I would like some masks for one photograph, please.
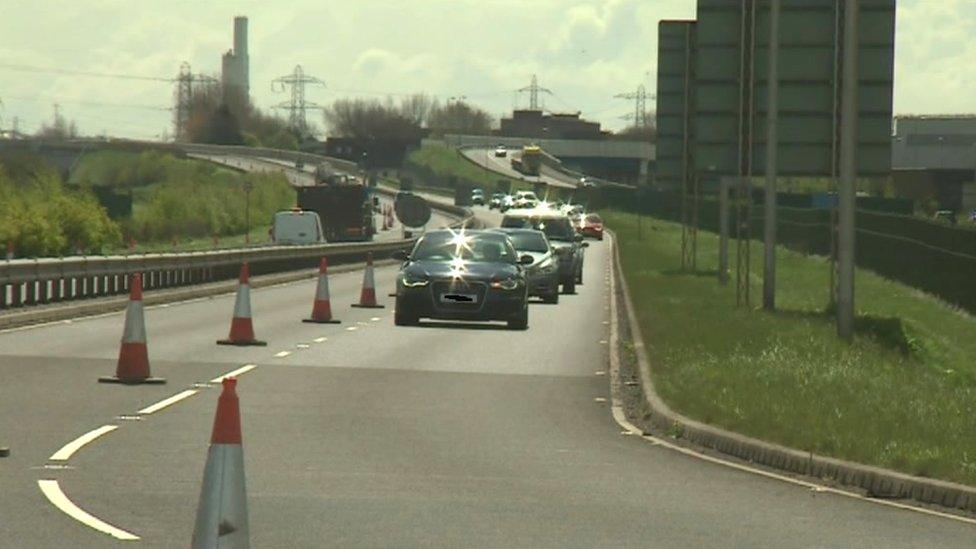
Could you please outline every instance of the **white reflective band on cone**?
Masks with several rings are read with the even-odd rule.
[[[192,542],[192,549],[249,549],[249,531],[246,493],[242,446],[235,444],[212,444],[209,449]]]
[[[146,342],[146,333],[144,320],[143,303],[140,301],[129,301],[126,312],[124,330],[122,338],[122,343],[141,343]]]
[[[243,284],[239,286],[236,296],[234,311],[234,318],[251,318],[251,313],[249,291],[249,284]]]
[[[367,266],[366,271],[364,275],[364,288],[375,289],[374,275],[372,266]]]
[[[329,288],[328,281],[325,275],[319,275],[318,282],[316,294],[317,299],[321,301],[329,300]]]

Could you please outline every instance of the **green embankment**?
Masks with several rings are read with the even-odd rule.
[[[0,159],[0,244],[5,255],[8,244],[17,257],[35,257],[68,254],[77,250],[98,249],[120,243],[122,235],[118,225],[109,218],[94,196],[86,190],[70,188],[63,184],[57,172],[36,158],[27,156],[5,156]]]
[[[136,251],[208,249],[214,247],[214,235],[218,236],[221,247],[243,244],[246,224],[245,206],[247,201],[244,189],[245,183],[251,186],[249,205],[252,243],[267,243],[267,231],[274,212],[291,207],[295,202],[295,194],[283,175],[266,173],[238,173],[204,161],[181,159],[166,154],[147,152],[139,154],[119,153],[98,153],[86,156],[72,174],[72,182],[81,186],[109,186],[123,192],[131,191],[133,200],[131,217],[119,220],[126,237],[124,242],[136,241]]]
[[[644,218],[641,238],[636,215],[607,211],[604,218],[619,237],[622,264],[651,361],[654,380],[659,394],[676,410],[692,418],[755,437],[813,452],[916,474],[976,485],[976,440],[973,436],[976,406],[976,319],[930,296],[860,269],[856,277],[858,333],[851,345],[838,339],[832,318],[825,309],[829,274],[824,258],[779,249],[777,253],[777,313],[736,306],[735,283],[722,287],[716,282],[717,236],[703,231],[699,236],[698,273],[680,273],[681,233],[679,224]],[[760,269],[761,246],[753,244],[754,269]],[[753,280],[753,300],[761,299],[761,280]]]

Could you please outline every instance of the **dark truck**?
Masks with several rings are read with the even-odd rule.
[[[353,176],[336,172],[328,172],[316,169],[315,186],[297,187],[298,206],[302,209],[316,212],[320,218],[324,235],[327,242],[355,241],[365,241],[372,240],[375,230],[373,219],[374,202],[369,190],[362,180]]]

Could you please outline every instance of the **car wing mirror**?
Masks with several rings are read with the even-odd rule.
[[[522,265],[530,265],[534,262],[534,258],[530,255],[522,255],[519,259],[519,264]]]
[[[583,242],[581,245],[581,247],[585,248],[589,247],[589,243],[587,242]]]

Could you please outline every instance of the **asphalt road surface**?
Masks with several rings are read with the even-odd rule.
[[[551,186],[566,188],[576,188],[579,181],[575,178],[543,165],[540,171],[540,176],[527,176],[513,169],[511,165],[511,157],[520,155],[520,152],[509,150],[506,157],[496,157],[493,149],[468,148],[460,150],[466,157],[479,165],[497,173],[516,179],[523,179],[529,182],[542,181]]]
[[[228,331],[233,301],[231,295],[147,309],[146,317],[153,374],[169,379],[166,386],[128,386],[96,384],[96,378],[114,371],[123,316],[116,314],[0,333],[0,443],[11,446],[13,455],[0,461],[0,547],[110,547],[122,543],[63,514],[40,493],[38,479],[57,480],[68,498],[93,516],[142,539],[134,544],[150,548],[189,545],[218,389],[196,384],[249,364],[257,365],[239,380],[253,547],[972,547],[975,531],[964,524],[816,492],[690,458],[620,433],[607,408],[606,343],[608,242],[591,242],[585,265],[584,285],[557,305],[532,304],[529,331],[508,331],[500,324],[425,323],[417,328],[392,325],[393,266],[377,269],[378,294],[386,309],[351,309],[360,291],[361,272],[332,275],[332,305],[340,325],[302,324],[312,307],[313,280],[251,291],[255,330],[269,347],[233,348],[213,344]],[[119,426],[57,464],[49,457],[74,438],[104,425]],[[139,420],[123,418],[186,389],[199,392]]]

